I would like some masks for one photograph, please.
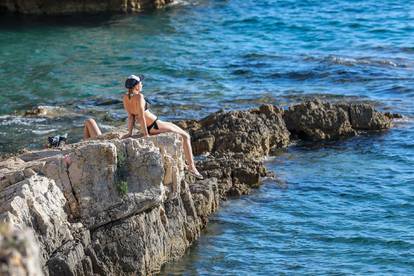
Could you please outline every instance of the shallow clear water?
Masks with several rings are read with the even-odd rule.
[[[71,143],[79,140],[84,118],[94,117],[105,131],[116,125],[124,124],[125,115],[119,102],[125,76],[135,72],[147,75],[143,93],[154,102],[152,109],[163,119],[199,118],[219,109],[248,108],[263,103],[286,104],[316,95],[328,99],[360,99],[374,102],[378,108],[403,113],[407,118],[388,132],[320,146],[299,145],[289,148],[286,153],[269,161],[268,166],[279,175],[279,182],[268,181],[252,195],[225,203],[204,234],[183,260],[165,267],[163,274],[305,274],[413,274],[413,207],[410,201],[413,197],[413,181],[414,53],[414,1],[331,1],[281,0],[245,1],[200,0],[186,1],[157,12],[126,16],[85,16],[61,18],[0,17],[0,153],[13,152],[23,147],[41,147],[48,135],[68,132]],[[22,117],[24,111],[40,104],[66,108],[62,115],[50,118]]]

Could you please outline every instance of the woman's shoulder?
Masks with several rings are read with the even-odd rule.
[[[138,101],[144,101],[145,99],[144,95],[140,93],[134,96],[136,97]]]
[[[129,95],[128,93],[124,93],[123,97],[123,101],[124,100],[128,99],[129,100],[133,99],[141,101],[139,100],[145,100],[145,99],[144,95],[140,93],[141,94],[133,94]]]

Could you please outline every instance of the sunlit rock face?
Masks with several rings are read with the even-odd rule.
[[[197,181],[185,176],[182,145],[181,140],[176,134],[169,133],[151,137],[147,139],[137,138],[89,141],[68,145],[60,151],[48,150],[28,152],[0,163],[0,218],[17,229],[33,228],[36,243],[40,253],[39,263],[44,272],[53,275],[90,275],[94,273],[105,275],[123,275],[133,273],[145,275],[159,270],[162,264],[171,259],[178,258],[199,235],[201,230],[207,222],[208,215],[218,209],[217,182],[214,178]]]
[[[20,229],[14,229],[10,223],[0,223],[0,254],[1,258],[0,269],[0,275],[9,276],[22,276],[20,275],[41,276],[44,274],[40,265],[39,254],[39,247],[35,240],[32,229],[28,228]]]

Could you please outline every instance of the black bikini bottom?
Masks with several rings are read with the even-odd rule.
[[[157,117],[152,124],[148,126],[147,125],[148,134],[150,134],[150,130],[153,128],[155,129],[159,129],[158,125],[156,121],[159,119]]]

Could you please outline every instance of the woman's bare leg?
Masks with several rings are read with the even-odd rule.
[[[157,120],[157,124],[159,128],[160,129],[156,129],[152,128],[150,131],[152,136],[153,135],[166,132],[174,132],[180,134],[183,142],[183,147],[185,158],[189,166],[189,169],[193,171],[198,172],[195,166],[192,152],[191,141],[190,135],[185,131],[173,123]]]
[[[84,139],[94,138],[102,134],[95,120],[93,119],[86,119],[84,123]]]

